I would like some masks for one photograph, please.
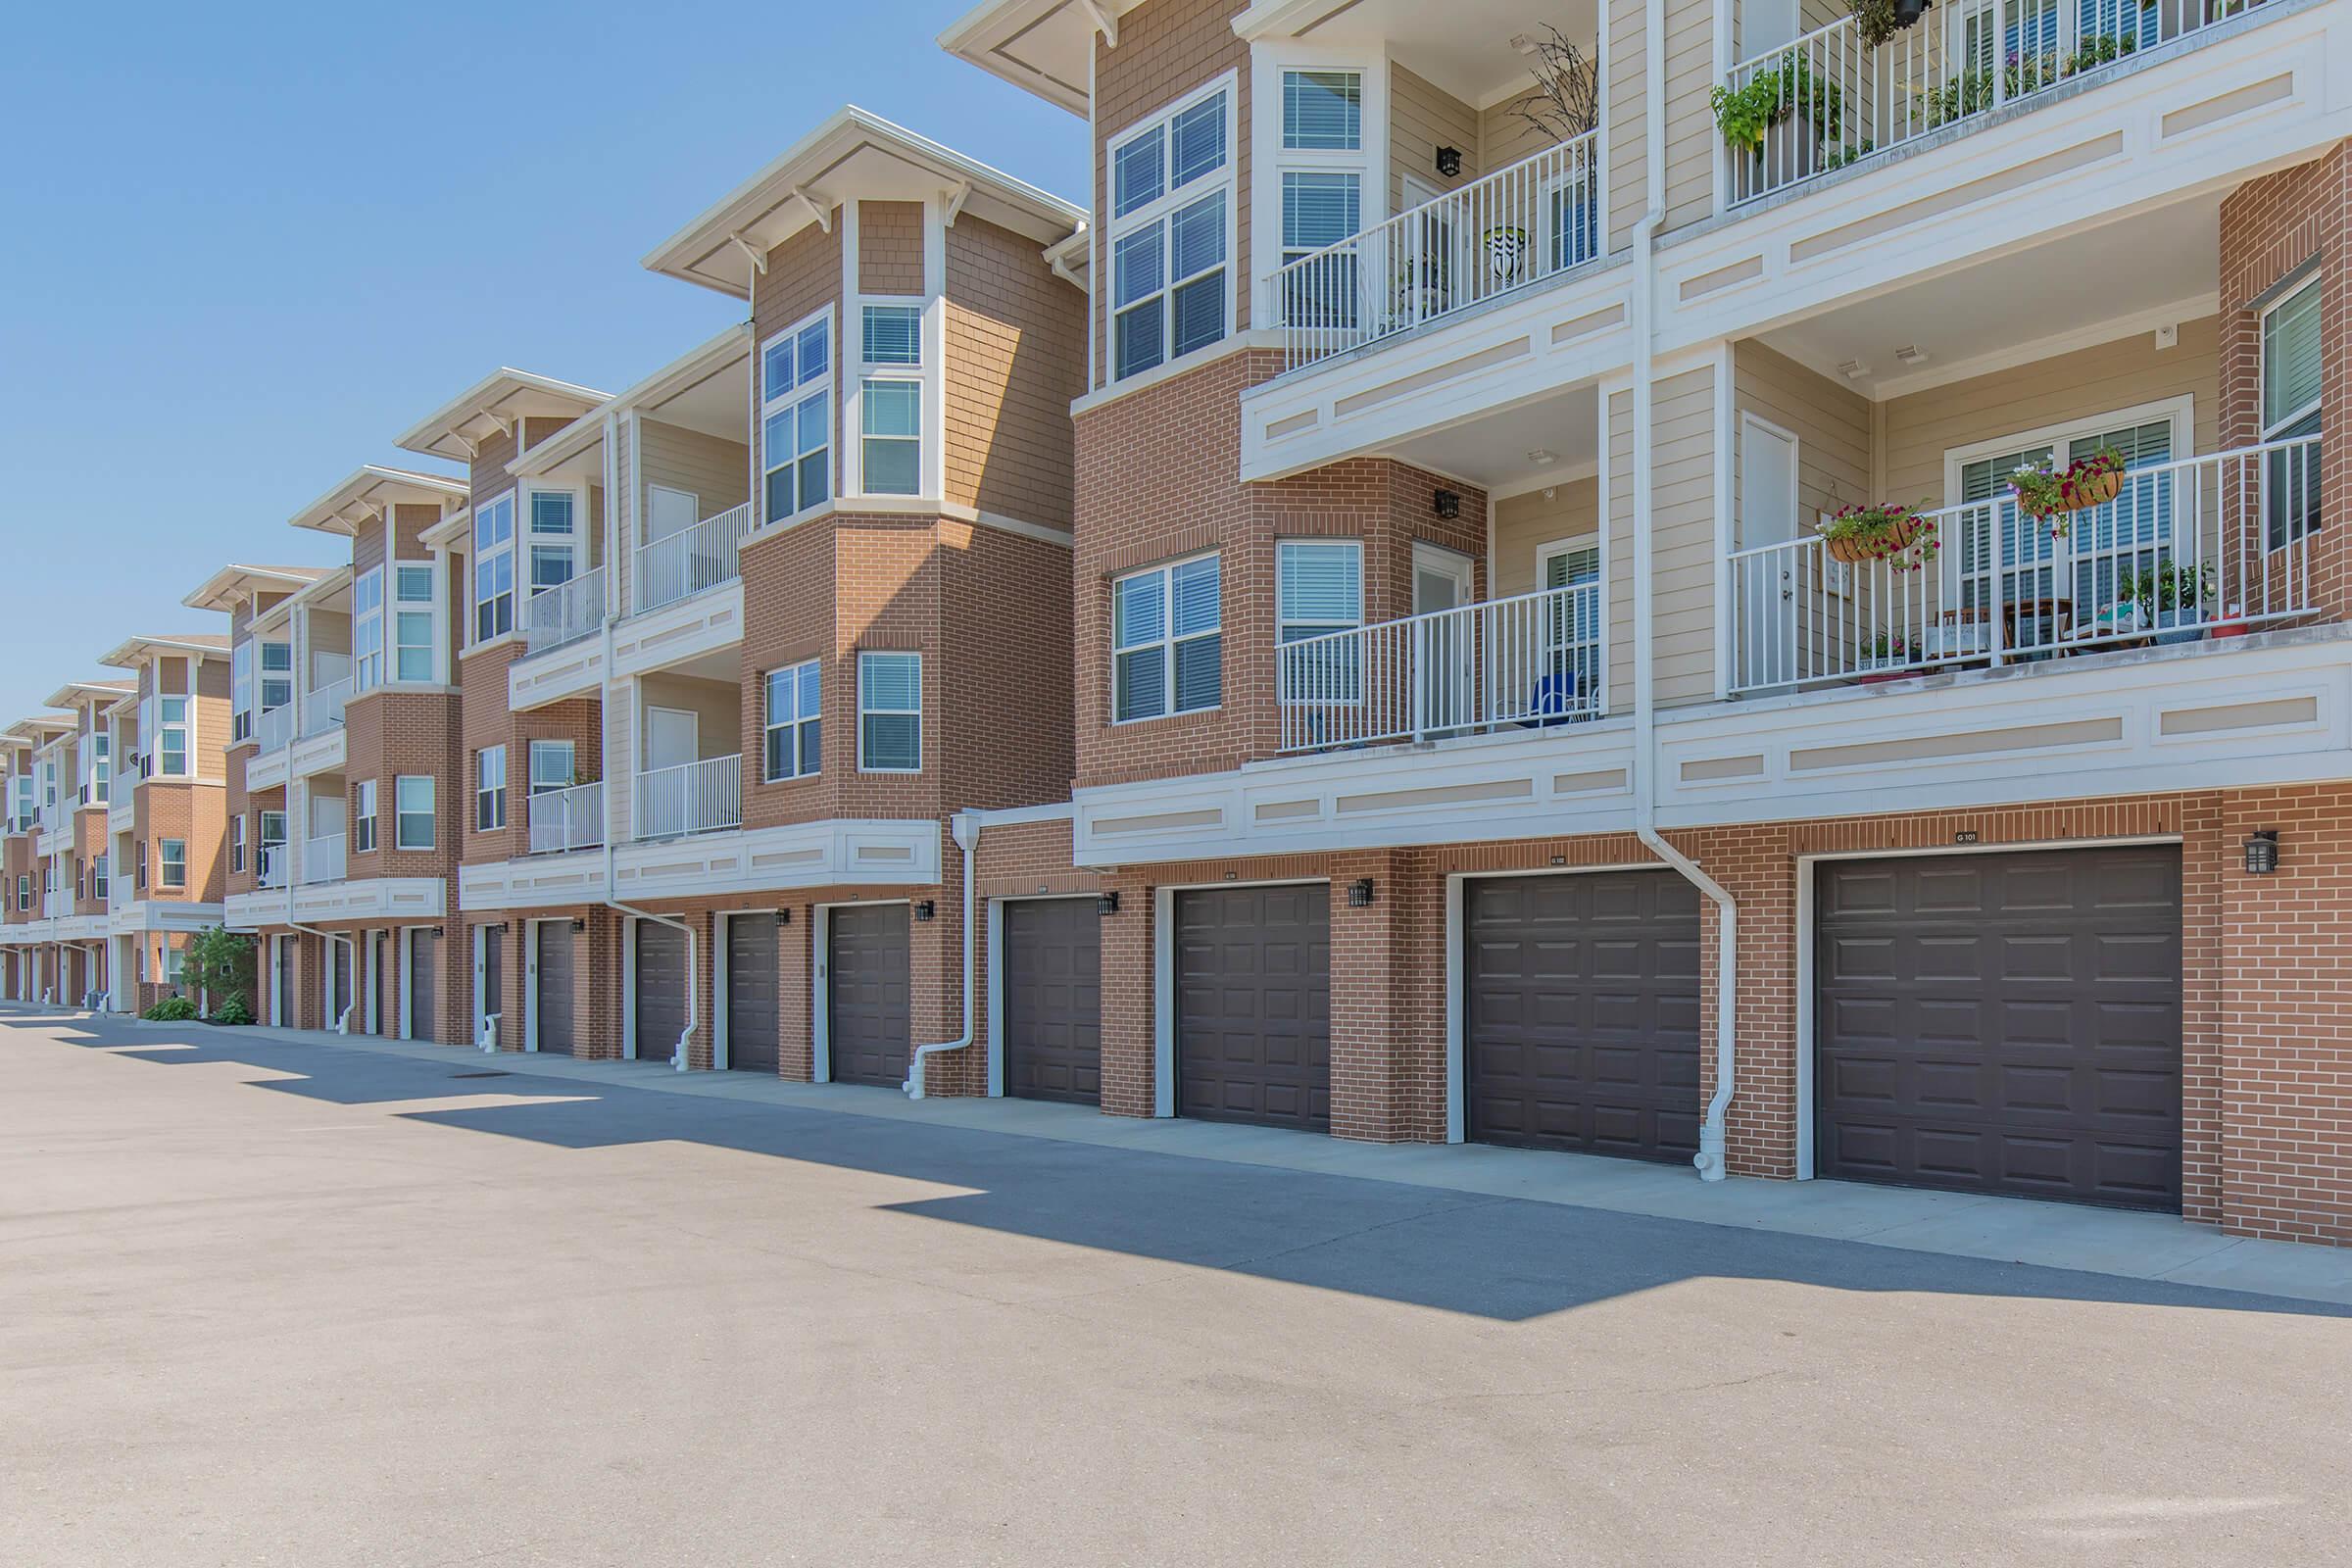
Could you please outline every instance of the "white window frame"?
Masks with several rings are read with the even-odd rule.
[[[1166,369],[1168,366],[1230,343],[1239,330],[1239,303],[1246,281],[1238,274],[1239,220],[1236,167],[1239,159],[1239,73],[1229,72],[1147,115],[1105,140],[1102,211],[1109,215],[1115,208],[1118,152],[1156,130],[1161,134],[1163,179],[1172,172],[1166,133],[1176,118],[1222,93],[1225,122],[1223,163],[1214,171],[1162,193],[1133,211],[1107,220],[1101,248],[1103,298],[1102,382],[1104,386]],[[1218,270],[1209,267],[1180,278],[1173,273],[1174,255],[1168,220],[1178,212],[1222,192],[1225,229],[1222,267],[1225,309],[1222,333],[1215,341],[1174,353],[1175,315],[1173,298],[1176,288]],[[1116,287],[1117,255],[1120,242],[1153,225],[1162,229],[1162,274],[1159,289],[1120,306]],[[1162,301],[1160,357],[1156,364],[1121,375],[1117,351],[1119,316],[1154,297]]]
[[[858,770],[862,773],[912,775],[923,771],[923,655],[913,650],[860,650],[858,656]],[[912,716],[915,721],[914,762],[912,766],[879,765],[869,760],[865,722],[868,716]],[[870,705],[868,667],[872,662],[885,659],[914,661],[914,704],[912,708],[877,708]]]
[[[164,891],[184,891],[187,886],[188,869],[186,840],[174,838],[160,838],[156,840],[157,886]],[[174,881],[172,874],[175,862],[178,870],[178,879]],[[175,844],[178,849],[176,860],[171,851]]]
[[[1223,592],[1221,552],[1212,549],[1118,574],[1110,583],[1112,599],[1109,612],[1112,645],[1109,665],[1109,708],[1114,725],[1152,722],[1182,715],[1214,712],[1222,710],[1222,670]],[[1203,560],[1217,561],[1219,612],[1215,629],[1176,635],[1173,573],[1185,566]],[[1130,717],[1120,714],[1118,678],[1121,655],[1156,646],[1160,650],[1165,703],[1160,712]],[[1211,636],[1219,639],[1219,662],[1218,703],[1193,708],[1177,707],[1177,644],[1199,640]],[[1118,640],[1118,595],[1123,583],[1153,575],[1162,578],[1162,617],[1159,637],[1122,644]]]
[[[857,329],[855,375],[849,380],[843,416],[844,436],[856,427],[855,495],[908,497],[931,493],[930,465],[933,443],[929,432],[936,400],[931,385],[937,366],[930,350],[930,301],[923,295],[858,294],[854,301]],[[915,324],[915,360],[869,359],[866,324],[868,311],[912,312]],[[869,429],[869,393],[881,386],[911,390],[914,400],[913,434],[874,434]],[[877,443],[913,448],[912,482],[908,488],[875,489],[868,456]]]
[[[89,898],[93,901],[103,901],[109,898],[111,885],[110,877],[109,855],[105,852],[99,852],[90,861],[90,890]]]
[[[1358,538],[1334,536],[1327,537],[1298,536],[1276,540],[1276,641],[1278,647],[1295,639],[1286,634],[1293,625],[1317,628],[1302,635],[1311,636],[1360,628],[1363,624],[1364,581],[1363,541]],[[1355,594],[1355,616],[1347,622],[1297,619],[1283,601],[1287,578],[1283,565],[1285,556],[1298,550],[1340,550],[1352,554],[1354,561]]]
[[[526,601],[570,581],[586,570],[584,517],[588,499],[582,487],[527,483],[517,487],[515,558],[520,601]],[[540,532],[537,525],[538,501],[547,497],[563,497],[566,504],[567,525],[563,531]],[[543,585],[538,580],[538,558],[542,549],[561,554],[564,564],[564,577]]]
[[[572,787],[577,763],[577,750],[574,742],[567,739],[542,739],[528,740],[526,751],[527,771],[526,794],[533,797]],[[563,760],[560,778],[542,779],[542,759],[555,757],[560,753]]]
[[[438,573],[434,563],[395,561],[392,564],[388,600],[386,677],[393,683],[430,683],[435,679],[436,660],[435,620],[438,597]],[[424,623],[424,638],[420,644],[407,640],[403,634],[403,620],[420,615]],[[420,676],[404,673],[403,655],[415,650],[422,653],[424,671]],[[403,594],[404,579],[411,573],[421,573],[424,591],[421,598],[411,598]]]
[[[515,623],[515,544],[519,518],[518,490],[510,489],[476,507],[469,524],[468,569],[470,581],[469,646],[481,646],[511,633]],[[487,546],[482,541],[485,520],[503,512],[506,521],[505,538]],[[491,564],[504,562],[505,587],[484,593],[484,575]],[[484,630],[484,611],[491,611],[489,630]],[[502,601],[504,625],[496,625]]]
[[[111,805],[112,763],[112,739],[110,730],[102,726],[90,732],[88,744],[92,805]]]
[[[251,737],[255,716],[255,643],[249,637],[236,642],[231,655],[232,717],[231,744],[243,742]]]
[[[2264,443],[2284,438],[2284,432],[2317,415],[2322,420],[2318,433],[2325,435],[2324,412],[2327,379],[2326,300],[2321,296],[2321,353],[2323,373],[2320,390],[2313,400],[2274,419],[2265,417],[2264,404],[2269,364],[2268,329],[2274,315],[2321,289],[2326,272],[2319,269],[2262,308],[2256,322],[2255,343],[2257,351],[2255,389],[2258,441]],[[2326,517],[2319,505],[2325,494],[2310,497],[2316,515],[2308,523],[2289,518],[2274,538],[2271,486],[2273,471],[2292,456],[2283,452],[2261,457],[2264,490],[2259,525],[2261,542],[2266,552],[2288,548],[2324,528]]]
[[[372,853],[378,846],[377,817],[377,789],[375,779],[362,779],[355,786],[352,851],[356,854]]]
[[[1253,201],[1250,221],[1251,254],[1257,261],[1252,322],[1269,326],[1277,319],[1272,286],[1284,258],[1282,182],[1284,172],[1355,172],[1358,176],[1358,232],[1378,227],[1392,213],[1391,102],[1389,62],[1381,52],[1287,42],[1253,49],[1250,71],[1253,101],[1268,108],[1252,116],[1250,150],[1253,187],[1264,199]],[[1286,147],[1282,113],[1284,77],[1298,71],[1355,72],[1359,78],[1360,148],[1347,151]],[[1366,294],[1365,279],[1357,279],[1358,295]],[[1365,310],[1367,302],[1359,297],[1354,309]]]
[[[156,701],[157,729],[153,775],[181,779],[193,776],[193,757],[191,743],[192,699],[184,694],[158,694]],[[170,738],[177,736],[180,765],[174,769],[167,764]],[[169,705],[179,704],[180,717],[175,721],[169,717]]]
[[[294,652],[292,638],[257,638],[258,653],[256,664],[258,712],[266,713],[292,703],[294,692]],[[270,690],[273,683],[283,684],[284,694],[276,703],[270,700]],[[272,652],[282,652],[283,667],[273,672],[270,662]]]
[[[1357,233],[1365,226],[1368,215],[1386,208],[1370,190],[1373,173],[1367,154],[1372,73],[1353,61],[1314,62],[1284,60],[1275,65],[1274,133],[1278,154],[1269,187],[1277,207],[1278,236],[1288,218],[1286,193],[1290,174],[1353,176],[1358,203]],[[1287,89],[1291,76],[1307,74],[1351,74],[1356,78],[1358,101],[1357,144],[1351,148],[1294,147],[1287,139]],[[1284,243],[1274,253],[1277,268],[1322,247],[1311,246],[1294,250]]]
[[[767,782],[780,782],[814,776],[821,771],[822,742],[822,661],[811,659],[769,670],[762,676],[762,723],[761,740],[762,779]],[[794,769],[786,773],[772,770],[770,738],[783,728],[792,731],[787,741]],[[803,673],[812,671],[816,676],[817,700],[814,711],[802,711],[799,701]],[[779,719],[774,699],[777,679],[785,679],[794,697],[791,714]],[[812,733],[816,736],[817,762],[808,763],[807,737]]]
[[[229,823],[229,871],[242,874],[246,867],[247,848],[247,815],[241,812],[231,816]]]
[[[359,694],[382,684],[385,672],[385,643],[384,568],[379,565],[360,574],[353,582],[351,638],[352,650],[352,693]],[[372,594],[373,605],[364,607],[363,600]]]
[[[436,848],[437,827],[434,778],[430,775],[400,775],[395,777],[395,848],[404,851],[432,851]],[[420,840],[412,839],[409,831],[411,820],[419,816],[425,829]],[[422,806],[412,805],[408,799],[411,785],[421,787]]]
[[[502,831],[507,825],[506,801],[508,783],[506,746],[502,744],[479,749],[474,753],[471,784],[472,806],[472,830],[477,833]]]
[[[758,426],[760,466],[758,491],[754,499],[756,525],[760,527],[798,522],[833,505],[842,490],[837,449],[841,430],[836,389],[841,382],[841,337],[831,306],[801,318],[763,341],[754,368],[760,401]],[[769,514],[769,483],[781,465],[774,463],[768,440],[768,421],[787,411],[792,414],[795,436],[794,511],[776,515]],[[826,328],[827,355],[825,370],[818,376],[798,379],[798,338],[806,331],[820,324]],[[770,395],[766,372],[768,354],[787,340],[795,344],[795,384],[781,395]],[[814,400],[825,413],[825,437],[823,447],[805,453],[798,446],[801,408]],[[813,503],[803,502],[798,466],[822,452],[826,497]]]

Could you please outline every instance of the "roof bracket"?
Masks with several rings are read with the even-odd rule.
[[[961,180],[953,188],[945,193],[944,227],[954,227],[972,190],[971,180]]]
[[[1080,0],[1080,5],[1094,23],[1095,26],[1103,36],[1107,46],[1113,48],[1117,47],[1117,18],[1106,11],[1101,0]]]
[[[796,185],[789,194],[802,203],[812,220],[825,232],[831,232],[831,204],[806,187]]]
[[[742,253],[756,273],[764,275],[766,271],[766,255],[744,238],[740,232],[730,231],[727,237]]]

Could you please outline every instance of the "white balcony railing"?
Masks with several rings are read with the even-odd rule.
[[[258,756],[267,756],[285,749],[295,737],[295,708],[289,703],[264,712],[257,719],[254,728]]]
[[[316,737],[343,724],[346,705],[352,693],[352,677],[345,677],[311,690],[303,697],[300,732],[304,739]]]
[[[534,594],[523,603],[522,636],[528,653],[537,654],[567,645],[597,632],[604,620],[607,569],[600,567]]]
[[[1280,268],[1269,279],[1271,318],[1284,334],[1288,368],[1297,368],[1429,322],[1594,260],[1602,251],[1606,219],[1597,133],[1589,133],[1551,147]]]
[[[1289,752],[1446,735],[1507,726],[1540,729],[1598,715],[1603,705],[1601,584],[1592,581],[1293,641],[1276,648],[1280,749]]]
[[[1873,49],[1863,43],[1854,18],[1848,15],[1732,68],[1724,86],[1763,107],[1766,122],[1758,144],[1726,146],[1732,202],[1748,201],[1957,122],[1999,109],[2154,46],[2249,11],[2262,0],[1978,0],[1932,10]]]
[[[552,854],[601,846],[605,841],[604,791],[602,780],[530,795],[527,802],[529,854]]]
[[[346,841],[341,831],[310,838],[303,843],[298,880],[303,886],[338,882],[344,879],[346,870]]]
[[[741,756],[733,755],[635,774],[632,792],[632,836],[639,840],[658,839],[741,826]]]
[[[282,890],[289,885],[292,857],[290,847],[284,844],[262,844],[258,851],[258,884],[262,889]]]
[[[753,525],[754,508],[749,502],[637,549],[633,560],[632,604],[635,612],[651,611],[736,578],[739,574],[738,548]]]
[[[1755,692],[1976,664],[1998,664],[2120,647],[2224,638],[2315,613],[2309,550],[2322,500],[2319,438],[2285,440],[2130,470],[2115,501],[2073,514],[2057,525],[2025,515],[2011,495],[1922,514],[1936,526],[1937,549],[1926,562],[1837,564],[1818,535],[1742,551],[1731,557],[1735,692]]]

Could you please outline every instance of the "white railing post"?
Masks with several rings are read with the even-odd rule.
[[[737,553],[743,538],[751,531],[754,509],[748,502],[638,549],[633,559],[632,601],[634,612],[645,612],[730,581],[740,574]]]

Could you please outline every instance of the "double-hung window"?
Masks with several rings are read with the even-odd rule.
[[[1293,325],[1346,326],[1354,323],[1358,293],[1357,258],[1350,251],[1336,252],[1295,268],[1298,263],[1356,233],[1361,225],[1363,189],[1362,78],[1359,72],[1340,70],[1287,70],[1282,73],[1281,232],[1285,321]]]
[[[514,495],[510,492],[476,509],[473,527],[474,641],[480,644],[512,630],[514,615]]]
[[[188,727],[188,699],[183,696],[165,696],[158,699],[159,723],[156,772],[166,777],[183,777],[189,775]]]
[[[17,879],[17,907],[20,912],[29,911],[32,905],[31,876],[27,873],[21,873]]]
[[[1112,145],[1110,161],[1111,379],[1125,378],[1225,338],[1230,326],[1232,87],[1221,81],[1124,135]]]
[[[111,734],[103,728],[93,732],[90,739],[92,758],[91,768],[92,804],[108,805],[111,798]]]
[[[246,869],[247,848],[247,816],[241,812],[232,816],[229,821],[229,870],[233,873],[241,873]]]
[[[867,495],[913,495],[921,493],[922,366],[922,307],[918,304],[867,304],[862,307],[859,339],[860,490]]]
[[[1208,555],[1129,574],[1113,583],[1113,717],[1122,722],[1217,708],[1221,702],[1221,617],[1219,557]]]
[[[859,769],[871,772],[918,772],[921,767],[921,656],[915,653],[868,652],[859,654]]]
[[[1360,540],[1291,540],[1277,543],[1277,643],[1287,645],[1357,627],[1362,619],[1362,550]],[[1360,701],[1360,675],[1357,639],[1344,638],[1279,654],[1278,690],[1286,700],[1324,703]]]
[[[433,679],[434,624],[434,567],[426,564],[401,564],[394,567],[393,645],[391,671],[393,680],[424,682]]]
[[[265,885],[283,885],[285,880],[286,858],[287,816],[283,810],[265,810],[259,813],[258,869]]]
[[[184,839],[166,838],[158,840],[159,886],[167,890],[180,890],[186,887],[186,845]]]
[[[496,831],[506,826],[506,748],[501,745],[480,750],[475,755],[475,831],[480,832]]]
[[[2261,440],[2266,443],[2315,437],[2321,433],[2323,375],[2322,278],[2313,277],[2266,309],[2261,318]],[[2311,439],[2305,445],[2275,450],[2265,458],[2264,504],[2267,547],[2276,551],[2321,525],[2321,444]]]
[[[395,777],[395,848],[406,851],[431,851],[435,846],[436,825],[435,818],[434,779],[430,775]]]
[[[810,660],[795,665],[768,671],[765,677],[764,778],[771,782],[816,774],[820,768],[821,690],[820,661]]]
[[[767,340],[762,349],[760,371],[761,458],[763,477],[763,523],[773,523],[797,516],[827,503],[831,497],[832,368],[830,316],[821,313]]]
[[[110,889],[109,866],[109,857],[103,853],[93,857],[90,865],[90,900],[101,901],[108,899]]]
[[[377,785],[374,779],[360,780],[354,787],[352,850],[362,855],[377,849]]]
[[[265,640],[260,645],[260,711],[267,712],[290,704],[293,694],[293,654],[291,640]]]
[[[380,685],[384,679],[383,568],[379,566],[361,574],[353,583],[352,608],[353,693],[364,692]]]
[[[528,742],[528,794],[532,796],[571,788],[575,769],[574,743],[568,740],[536,739]]]
[[[567,583],[575,575],[577,566],[576,499],[571,491],[533,490],[528,492],[529,588],[532,595]]]
[[[244,741],[251,736],[254,718],[254,646],[250,639],[236,644],[231,655],[232,713],[232,743]]]

